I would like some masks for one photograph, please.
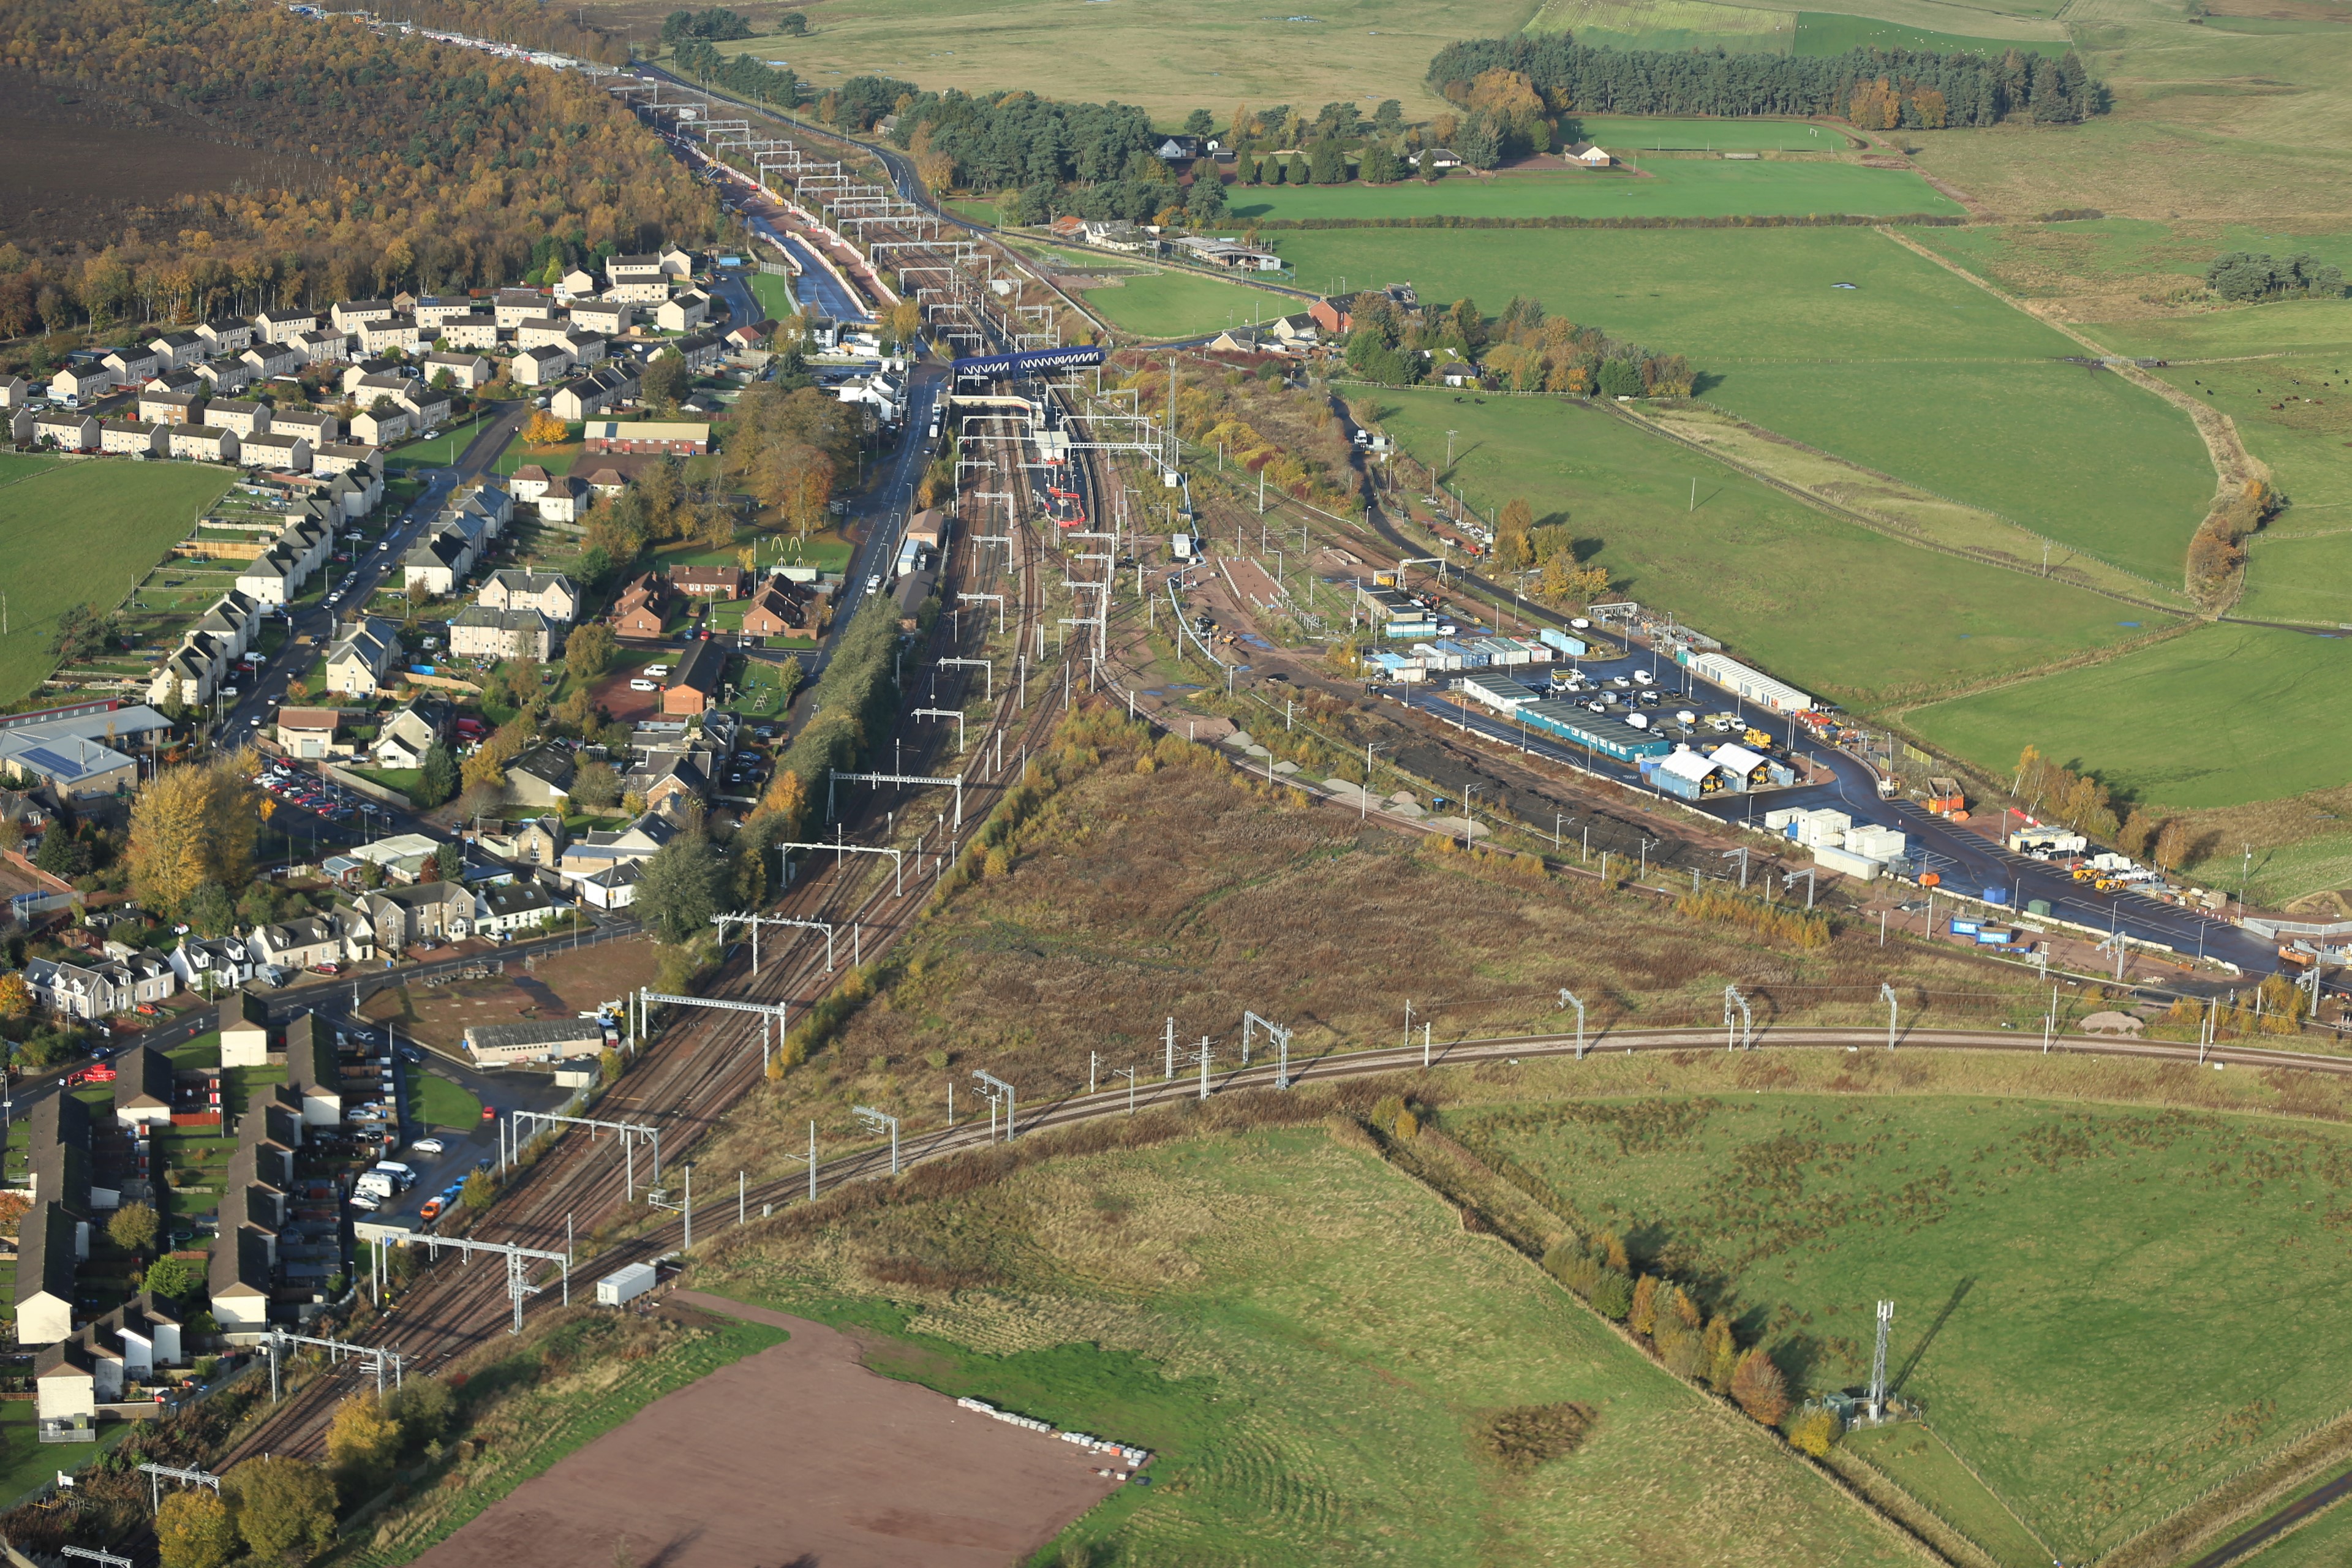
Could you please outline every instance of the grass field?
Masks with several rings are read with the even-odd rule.
[[[1431,56],[1454,39],[1507,35],[1527,20],[1530,0],[1345,0],[1308,15],[1272,13],[1240,0],[1181,0],[1171,9],[1062,0],[834,0],[804,37],[770,36],[719,46],[726,52],[783,58],[820,93],[847,75],[873,72],[917,82],[926,89],[982,92],[1019,88],[1063,100],[1114,100],[1141,106],[1172,127],[1194,106],[1210,108],[1223,124],[1238,100],[1261,107],[1353,99],[1399,97],[1415,117],[1446,109],[1422,83]]]
[[[908,1349],[872,1357],[880,1370],[1154,1449],[1151,1487],[1123,1490],[1064,1536],[1096,1547],[1095,1563],[1690,1563],[1896,1562],[1901,1549],[1842,1498],[1789,1463],[1752,1425],[1706,1404],[1636,1353],[1496,1238],[1466,1235],[1454,1210],[1360,1147],[1314,1128],[1234,1135],[1055,1162],[963,1197],[872,1212],[802,1242],[754,1243],[696,1271],[706,1289],[895,1334]],[[1479,1456],[1471,1431],[1482,1412],[1566,1402],[1584,1405],[1597,1416],[1580,1449],[1517,1479]],[[875,1286],[866,1269],[898,1258],[971,1280],[958,1292]]]
[[[1838,153],[1850,150],[1851,133],[1834,123],[1790,119],[1688,119],[1597,114],[1574,116],[1574,128],[1580,138],[1593,142],[1622,156],[1647,152],[1728,151],[1784,151],[1811,153]]]
[[[1898,1388],[1921,1399],[1938,1432],[2069,1563],[2098,1554],[2166,1516],[2285,1436],[2343,1408],[2344,1380],[2319,1374],[2352,1310],[2321,1305],[2338,1297],[2345,1267],[2334,1229],[2352,1183],[2352,1139],[2334,1125],[1992,1099],[1925,1097],[1858,1105],[1846,1096],[1766,1095],[1643,1100],[1449,1113],[1442,1124],[1582,1226],[1618,1226],[1677,1273],[1705,1279],[1775,1343],[1808,1387],[1853,1386],[1869,1373],[1872,1300],[1898,1302],[1890,1363]],[[2284,1292],[2312,1308],[2281,1319],[2265,1309]],[[2266,1321],[2259,1336],[2214,1331],[2251,1314]]]
[[[2282,312],[2271,307],[2215,309],[2200,287],[2212,258],[2228,250],[2251,250],[2282,258],[2307,250],[2338,265],[2352,263],[2352,237],[2339,222],[2284,229],[2271,226],[2113,217],[2053,223],[2008,223],[1916,228],[1908,236],[2021,298],[2067,298],[2087,321],[2121,311],[2116,331],[2164,330],[2176,323],[2195,330],[2210,327],[2223,318],[2252,317],[2279,321]],[[2153,316],[2144,307],[2150,298],[2168,299],[2179,291],[2188,305],[2176,314]]]
[[[1801,56],[1830,57],[1864,48],[1944,52],[1967,51],[1998,55],[2013,47],[2023,53],[2062,57],[2071,46],[2063,37],[1990,37],[1948,32],[1855,15],[1810,11],[1800,13],[1793,53]],[[2022,33],[2013,22],[2004,24],[2004,29]]]
[[[61,466],[65,459],[29,454],[0,453],[0,486]]]
[[[0,488],[0,579],[9,586],[11,633],[0,642],[0,700],[14,700],[33,690],[53,668],[52,642],[59,616],[71,605],[87,601],[105,612],[120,604],[173,543],[188,535],[199,512],[227,489],[233,475],[226,469],[184,464],[90,461],[61,464]]]
[[[1086,290],[1081,298],[1118,329],[1146,338],[1171,337],[1273,319],[1307,302],[1185,272],[1163,271],[1129,277],[1119,282]]]
[[[2014,521],[2168,586],[2177,586],[2185,543],[2213,494],[2212,472],[2188,418],[2118,379],[2056,363],[2081,348],[2042,323],[1866,229],[1593,232],[1357,230],[1284,233],[1280,247],[1306,286],[1324,290],[1342,274],[1356,287],[1410,279],[1426,301],[1471,297],[1491,313],[1522,291],[1576,320],[1685,354],[1703,374],[1702,396],[1767,428]]]
[[[2073,765],[2092,768],[2121,796],[2176,807],[2221,806],[2340,786],[2347,777],[2341,725],[2336,717],[2343,645],[2331,639],[2243,626],[2215,625],[2100,665],[1913,710],[1906,720],[1928,742],[1994,771],[2011,766],[2028,742]]]
[[[1423,462],[1443,463],[1449,430],[1455,431],[1454,479],[1481,512],[1525,494],[1541,521],[1565,521],[1582,541],[1581,555],[1610,569],[1622,594],[1702,627],[1791,681],[1851,705],[1874,706],[1901,692],[1947,689],[2040,666],[2142,635],[2121,621],[2161,619],[2075,588],[1915,548],[1835,519],[1590,407],[1551,399],[1522,398],[1459,404],[1449,392],[1375,393],[1386,429]],[[1866,596],[1852,592],[1859,581],[1876,584]],[[1700,504],[1689,510],[1694,478]]]
[[[1824,161],[1736,163],[1669,157],[1643,164],[1638,174],[1628,171],[1517,174],[1485,179],[1452,174],[1434,184],[1412,180],[1391,185],[1234,186],[1228,194],[1234,219],[1400,218],[1434,215],[1484,217],[1580,216],[1584,217],[1958,214],[1962,209],[1913,173]]]

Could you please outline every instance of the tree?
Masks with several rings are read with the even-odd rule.
[[[1498,127],[1492,116],[1482,110],[1471,115],[1460,127],[1452,148],[1468,168],[1483,171],[1492,169],[1499,163],[1502,153],[1502,137]]]
[[[190,1259],[166,1256],[158,1258],[147,1268],[143,1279],[144,1288],[159,1296],[176,1300],[184,1300],[205,1285],[205,1271],[202,1265]]]
[[[306,1563],[318,1555],[334,1542],[334,1484],[321,1468],[295,1458],[270,1458],[245,1461],[223,1476],[222,1491],[242,1538],[256,1556],[292,1563]]]
[[[0,1023],[12,1024],[21,1023],[31,1015],[33,1004],[30,989],[21,973],[12,972],[0,976]]]
[[[223,1500],[209,1489],[197,1488],[173,1493],[163,1500],[157,1510],[155,1527],[163,1568],[225,1568],[241,1553],[238,1529]]]
[[[1535,522],[1531,504],[1523,497],[1513,497],[1503,508],[1496,524],[1495,545],[1498,560],[1507,567],[1517,569],[1527,565],[1534,559],[1530,536]]]
[[[592,760],[578,766],[571,792],[572,797],[594,813],[607,811],[618,801],[622,793],[622,781],[619,773],[607,761]]]
[[[1790,1445],[1801,1452],[1817,1458],[1824,1457],[1843,1433],[1843,1424],[1834,1412],[1825,1407],[1810,1405],[1803,1408],[1790,1420],[1786,1431]]]
[[[235,906],[226,889],[216,882],[205,882],[186,900],[184,910],[186,921],[198,934],[209,937],[226,935],[235,928],[236,919]]]
[[[806,787],[797,772],[788,768],[780,768],[760,803],[757,815],[776,816],[782,825],[782,837],[797,837],[806,814],[808,800]]]
[[[805,36],[808,30],[808,20],[804,13],[793,11],[781,14],[774,19],[773,26],[775,31],[787,36],[797,37]]]
[[[542,450],[562,444],[570,434],[566,422],[551,412],[542,410],[533,413],[522,427],[521,434],[525,442],[533,448]]]
[[[1614,1321],[1623,1321],[1629,1314],[1632,1300],[1632,1280],[1624,1272],[1614,1268],[1604,1268],[1588,1299],[1591,1306],[1602,1315]]]
[[[691,390],[692,377],[679,353],[674,347],[664,349],[646,363],[640,376],[640,397],[647,404],[664,412],[673,412]]]
[[[1777,1426],[1786,1415],[1790,1402],[1784,1377],[1777,1365],[1761,1347],[1753,1347],[1741,1355],[1728,1384],[1731,1396],[1751,1418],[1765,1426]]]
[[[1195,226],[1206,227],[1217,224],[1226,214],[1227,195],[1222,177],[1213,173],[1195,179],[1187,200],[1186,210],[1188,221]]]
[[[1739,1360],[1739,1351],[1729,1319],[1718,1314],[1709,1321],[1702,1335],[1703,1374],[1708,1384],[1719,1392],[1727,1391]]]
[[[1341,147],[1336,140],[1327,138],[1317,141],[1309,150],[1308,162],[1314,183],[1318,184],[1333,184],[1348,183],[1350,176]]]
[[[360,1489],[373,1489],[396,1462],[402,1444],[402,1432],[376,1394],[368,1391],[347,1396],[335,1410],[327,1436],[329,1464]]]
[[[386,1411],[399,1426],[404,1444],[420,1447],[439,1437],[446,1428],[451,1400],[449,1385],[436,1377],[410,1376],[385,1401]]]
[[[86,873],[89,869],[90,853],[88,846],[80,842],[74,831],[61,823],[55,823],[44,832],[33,862],[37,868],[53,876],[68,879]]]
[[[69,605],[60,616],[51,647],[62,665],[80,664],[102,651],[110,634],[112,617],[101,614],[93,604],[83,602]]]
[[[478,1212],[489,1206],[496,1199],[497,1192],[495,1182],[488,1173],[478,1169],[467,1175],[460,1191],[459,1202],[468,1212]]]
[[[708,932],[712,916],[719,912],[726,869],[718,852],[700,833],[687,833],[672,840],[644,863],[634,904],[641,919],[661,942],[678,946]]]
[[[1632,363],[1622,359],[1612,359],[1601,365],[1598,379],[1598,389],[1602,397],[1641,397],[1645,391],[1639,371]]]
[[[2188,857],[2189,843],[2188,825],[2183,818],[2174,817],[2167,820],[2157,837],[2153,856],[2158,866],[2168,871],[2176,870]],[[0,1011],[0,1016],[5,1016],[5,1011]]]
[[[259,827],[253,790],[238,758],[230,756],[209,763],[166,767],[142,787],[132,809],[127,863],[132,892],[152,909],[164,912],[181,911],[205,882],[241,888],[248,879]]]
[[[1635,1279],[1627,1321],[1628,1326],[1640,1334],[1652,1335],[1655,1332],[1657,1310],[1656,1298],[1659,1281],[1656,1276],[1645,1274]]]
[[[120,1206],[108,1222],[108,1234],[116,1245],[130,1252],[145,1253],[153,1247],[159,1230],[158,1212],[147,1203],[132,1202]]]
[[[457,882],[462,872],[463,859],[461,847],[456,841],[446,841],[436,846],[435,852],[435,868],[439,880],[446,883]]]
[[[1385,134],[1394,134],[1402,125],[1401,100],[1391,99],[1382,101],[1377,108],[1373,120],[1376,129]]]
[[[456,758],[446,745],[436,742],[428,748],[422,760],[419,783],[415,793],[416,805],[428,810],[450,799],[458,787],[458,774]]]
[[[1203,108],[1195,108],[1188,115],[1183,123],[1183,132],[1191,135],[1205,138],[1213,133],[1214,127],[1213,118],[1210,110]]]

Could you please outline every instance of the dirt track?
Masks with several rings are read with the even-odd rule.
[[[852,1339],[814,1322],[681,1290],[671,1300],[786,1329],[791,1342],[730,1366],[660,1401],[531,1480],[418,1561],[425,1568],[572,1568],[617,1561],[616,1542],[627,1537],[626,1561],[671,1568],[846,1568],[1013,1563],[1034,1551],[1118,1485],[1092,1472],[1103,1461],[1076,1447],[960,1409],[945,1395],[865,1371]]]

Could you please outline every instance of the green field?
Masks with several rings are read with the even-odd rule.
[[[1357,287],[1411,279],[1425,301],[1471,297],[1489,314],[1523,291],[1574,320],[1689,356],[1707,400],[1767,428],[2007,518],[2168,586],[2178,586],[2185,545],[2214,491],[2210,468],[2187,416],[2113,376],[2059,363],[2081,346],[1995,298],[1866,229],[1464,232],[1364,229],[1284,233],[1279,247],[1309,287],[1343,274]]]
[[[1994,772],[2011,767],[2029,742],[2072,765],[2093,769],[2118,795],[2159,805],[2187,808],[2229,805],[2343,785],[2347,772],[2340,705],[2342,643],[2326,637],[2244,626],[2215,625],[2099,665],[1913,710],[1906,719],[1927,742]]]
[[[976,93],[1022,89],[1056,99],[1114,100],[1141,106],[1171,128],[1194,106],[1210,108],[1223,125],[1238,100],[1264,109],[1281,102],[1307,106],[1371,95],[1368,114],[1381,98],[1398,97],[1414,117],[1447,110],[1422,83],[1430,58],[1456,39],[1507,35],[1527,21],[1529,0],[1343,0],[1308,14],[1272,12],[1244,0],[1181,0],[1151,8],[1074,0],[831,0],[805,37],[774,35],[720,45],[721,51],[784,59],[819,95],[846,76],[872,72],[917,82],[926,89]],[[635,14],[625,0],[593,0],[589,9],[625,24]]]
[[[1162,271],[1132,275],[1119,282],[1086,290],[1081,298],[1116,328],[1149,339],[1222,331],[1230,326],[1269,321],[1309,302],[1185,272]]]
[[[2254,251],[2283,258],[2307,250],[2336,265],[2352,264],[2352,238],[2340,223],[2299,226],[2292,229],[2236,224],[2178,223],[2137,218],[2112,217],[2050,223],[1974,224],[1959,227],[1919,226],[1908,236],[2021,298],[2097,294],[2122,287],[2187,291],[2178,313],[2148,319],[2142,310],[2113,325],[2090,328],[2100,336],[2112,331],[2127,340],[2145,331],[2164,337],[2178,330],[2195,334],[2222,326],[2273,335],[2288,321],[2328,316],[2326,302],[2292,301],[2276,306],[2221,308],[2200,287],[2214,257],[2229,250]],[[2333,313],[2339,323],[2350,313],[2338,305]],[[2101,313],[2095,297],[2089,304],[2094,320]]]
[[[1823,161],[1735,163],[1693,158],[1665,158],[1630,170],[1516,174],[1481,179],[1454,173],[1434,184],[1413,180],[1391,185],[1234,186],[1229,192],[1230,211],[1235,219],[1403,218],[1436,215],[1472,217],[1581,216],[1586,217],[1959,214],[1963,209],[1911,172]]]
[[[2063,31],[2048,21],[2049,8],[1979,7],[1940,4],[1938,0],[1879,0],[1872,16],[1776,9],[1705,0],[1547,0],[1528,26],[1530,32],[1570,31],[1582,43],[1612,48],[1678,51],[1692,49],[1827,56],[1864,47],[1998,52],[2012,47],[2030,53],[2061,54],[2068,46]]]
[[[2012,47],[2025,53],[2060,58],[2072,47],[2065,38],[1999,38],[1944,32],[1859,16],[1818,12],[1800,12],[1793,53],[1802,56],[1830,57],[1862,48],[1940,52],[1966,51],[1998,55]]]
[[[1382,424],[1418,459],[1442,464],[1448,429],[1455,431],[1454,479],[1481,512],[1525,494],[1541,522],[1565,521],[1580,539],[1580,554],[1610,569],[1619,592],[1705,629],[1790,681],[1851,704],[1880,704],[1897,695],[1974,683],[2143,635],[2121,621],[2161,619],[2076,588],[1912,547],[1838,520],[1586,405],[1547,398],[1491,398],[1482,405],[1426,392],[1365,394],[1382,410]]]
[[[1591,141],[1621,156],[1655,151],[1788,151],[1811,153],[1842,153],[1850,149],[1852,132],[1834,123],[1790,119],[1692,119],[1599,114],[1573,116],[1573,128],[1581,139]]]
[[[1455,1211],[1359,1148],[1312,1129],[1250,1133],[1054,1162],[956,1199],[869,1210],[806,1243],[758,1243],[696,1269],[703,1288],[911,1341],[903,1355],[877,1343],[867,1359],[877,1370],[1154,1449],[1150,1488],[1122,1489],[1064,1536],[1098,1548],[1093,1563],[1843,1563],[1909,1561],[1893,1537],[1783,1457],[1754,1426],[1707,1403],[1643,1358],[1496,1238],[1466,1235]],[[1519,1480],[1476,1453],[1470,1431],[1482,1413],[1572,1400],[1596,1415],[1582,1447]],[[873,1286],[860,1261],[896,1255],[987,1281],[954,1293]]]
[[[2284,1437],[2344,1407],[2346,1380],[2324,1372],[2352,1320],[2336,1221],[2352,1186],[2352,1141],[2341,1128],[2311,1122],[1958,1096],[1879,1099],[1772,1094],[1634,1100],[1449,1112],[1444,1127],[1580,1225],[1618,1226],[1677,1273],[1706,1279],[1819,1389],[1858,1385],[1869,1373],[1874,1300],[1897,1302],[1889,1367],[1898,1389],[1920,1399],[1940,1436],[2068,1563],[2089,1560],[2167,1516]],[[1908,1480],[1937,1484],[1928,1455],[1916,1455]],[[2257,1321],[2260,1333],[2222,1332],[2220,1325]]]
[[[10,634],[0,640],[0,701],[18,700],[33,690],[55,666],[52,646],[58,617],[69,605],[86,601],[108,611],[121,603],[172,544],[187,536],[201,511],[227,489],[233,475],[226,469],[186,464],[94,460],[62,464],[0,487],[0,579],[8,588]]]
[[[61,466],[65,460],[61,458],[27,454],[0,453],[0,486]]]

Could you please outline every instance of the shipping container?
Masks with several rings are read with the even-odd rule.
[[[2011,899],[2011,889],[2007,888],[1989,887],[1982,890],[1982,899],[1985,903],[2000,906],[2009,905]]]
[[[1581,639],[1553,628],[1545,628],[1538,631],[1538,637],[1544,644],[1570,657],[1578,658],[1585,656],[1589,650],[1588,644]]]
[[[595,1299],[599,1305],[622,1305],[652,1289],[657,1280],[657,1272],[653,1266],[640,1263],[629,1265],[600,1279],[595,1286]]]
[[[1949,921],[1949,928],[1952,933],[1958,935],[1977,935],[1981,930],[1981,924],[1979,921],[1955,918]]]

